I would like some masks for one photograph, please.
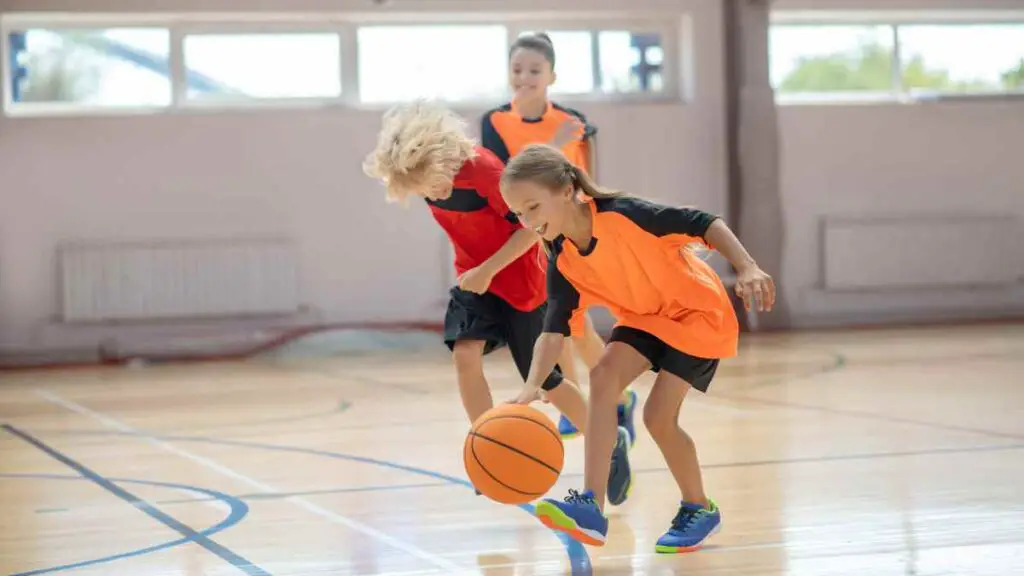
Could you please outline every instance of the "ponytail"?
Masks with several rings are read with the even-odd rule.
[[[609,189],[599,186],[585,171],[570,163],[566,159],[566,167],[572,181],[573,187],[576,191],[580,191],[587,196],[594,199],[600,199],[620,197],[626,194],[617,190]]]

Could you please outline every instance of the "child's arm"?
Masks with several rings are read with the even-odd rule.
[[[725,222],[721,219],[715,219],[704,233],[704,238],[707,243],[725,257],[737,271],[736,292],[743,300],[747,310],[751,310],[752,298],[757,302],[758,311],[770,311],[774,303],[776,292],[773,279],[759,268],[756,262]]]
[[[769,311],[775,302],[775,287],[772,278],[760,269],[754,260],[721,218],[699,209],[668,206],[633,197],[615,198],[614,210],[629,218],[649,233],[658,236],[678,234],[701,240],[711,248],[721,253],[733,266],[737,272],[736,292],[744,301],[746,308],[750,309],[755,297],[759,311]]]
[[[533,356],[529,373],[523,388],[517,397],[510,401],[513,403],[528,404],[538,399],[542,385],[557,364],[562,352],[566,336],[555,332],[543,332],[535,342]]]
[[[501,248],[493,254],[479,266],[462,274],[458,280],[460,288],[471,292],[480,293],[486,292],[495,275],[524,254],[539,241],[540,237],[532,229],[520,228],[515,231]]]
[[[537,399],[542,385],[557,364],[563,348],[566,336],[579,331],[580,322],[584,320],[580,294],[557,268],[556,260],[557,256],[553,256],[549,259],[547,279],[548,306],[541,335],[536,340],[530,370],[521,393],[511,402],[527,404]]]
[[[476,167],[475,179],[478,191],[485,197],[490,207],[501,216],[518,227],[510,236],[504,245],[479,266],[464,273],[459,279],[460,288],[477,293],[486,292],[494,276],[499,272],[528,251],[541,238],[533,230],[522,227],[518,219],[505,203],[500,191],[500,180],[504,165],[493,158],[481,158]]]

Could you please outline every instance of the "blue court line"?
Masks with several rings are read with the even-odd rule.
[[[198,534],[204,537],[208,537],[232,527],[240,522],[249,512],[248,505],[236,498],[217,491],[189,485],[165,482],[118,478],[109,478],[113,482],[157,486],[199,493],[226,504],[231,508],[228,516],[213,526],[199,531]],[[186,537],[122,553],[84,561],[12,574],[11,576],[32,576],[93,566],[174,548],[195,541],[194,537]],[[18,479],[89,480],[83,476],[33,473],[0,473],[0,478]]]
[[[251,576],[271,576],[269,573],[233,551],[203,535],[144,500],[127,491],[111,481],[41,441],[28,433],[8,424],[2,424],[3,429],[74,470],[84,477],[158,521],[192,541]]]
[[[148,434],[118,431],[101,432],[95,431],[99,434],[107,434],[117,436],[141,436],[174,442],[191,442],[240,447],[272,451],[297,453],[374,465],[437,479],[452,484],[472,489],[472,484],[466,480],[430,470],[379,459],[336,452],[300,447],[268,444],[245,441],[221,439],[198,436],[184,436]],[[584,546],[567,535],[559,532],[552,531],[562,542],[567,552],[572,576],[593,574],[591,560]],[[531,503],[517,506],[531,515],[535,515],[535,508]]]

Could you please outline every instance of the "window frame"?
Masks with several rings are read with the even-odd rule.
[[[903,51],[901,47],[900,29],[909,26],[930,26],[1017,25],[1024,27],[1024,10],[996,10],[916,11],[900,10],[863,12],[859,11],[826,11],[783,9],[776,9],[771,12],[769,25],[782,27],[857,26],[883,26],[889,28],[893,39],[891,84],[889,92],[814,92],[783,94],[775,92],[775,104],[788,106],[872,104],[915,104],[941,102],[961,102],[1016,101],[1024,100],[1024,89],[1016,90],[957,92],[946,92],[939,90],[908,90],[903,84]]]
[[[465,25],[498,25],[506,28],[506,48],[524,30],[587,31],[592,33],[592,64],[595,74],[595,87],[590,93],[558,94],[556,99],[564,104],[619,103],[629,104],[662,103],[686,104],[693,91],[684,72],[685,65],[692,57],[681,52],[691,45],[687,38],[689,13],[677,13],[605,11],[584,13],[574,12],[545,13],[541,18],[535,13],[484,12],[390,13],[377,12],[283,13],[158,13],[139,14],[11,12],[0,14],[0,73],[3,116],[8,117],[113,116],[187,113],[269,109],[339,108],[363,110],[382,110],[394,104],[365,103],[360,100],[358,29],[362,26]],[[34,29],[99,29],[132,27],[160,28],[169,31],[169,79],[172,91],[170,105],[106,106],[13,102],[9,34]],[[185,78],[184,41],[187,36],[206,34],[255,34],[259,33],[331,33],[339,36],[341,95],[336,97],[240,98],[188,99]],[[664,56],[662,63],[662,90],[658,92],[602,93],[600,89],[598,37],[601,31],[621,31],[659,35]],[[451,107],[469,109],[493,107],[501,102],[478,99],[460,99],[443,102]]]
[[[31,23],[15,26],[10,25],[5,17],[0,16],[0,69],[3,115],[11,117],[120,115],[145,115],[166,113],[175,107],[175,80],[173,72],[173,62],[175,51],[173,31],[166,26],[156,23],[141,21],[136,22],[127,20],[100,26],[87,22],[78,22],[59,19],[51,22]],[[168,52],[172,75],[168,76],[170,91],[170,101],[165,105],[152,105],[140,104],[117,106],[90,105],[77,103],[33,102],[13,102],[12,85],[12,75],[9,40],[10,34],[35,30],[95,30],[116,28],[121,29],[142,28],[168,30]]]

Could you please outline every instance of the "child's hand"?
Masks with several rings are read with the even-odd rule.
[[[757,302],[757,311],[770,311],[775,301],[775,287],[773,279],[756,265],[753,264],[738,271],[735,291],[743,300],[747,310],[751,309],[752,303]]]
[[[541,389],[537,387],[527,384],[517,397],[507,402],[511,404],[519,404],[528,405],[533,402],[538,400],[542,400]]]
[[[557,129],[550,143],[552,146],[561,150],[565,146],[571,142],[581,137],[585,128],[584,124],[575,116],[571,116],[561,123]]]
[[[485,293],[493,279],[493,274],[482,265],[462,273],[458,278],[458,285],[463,290],[479,294]]]

